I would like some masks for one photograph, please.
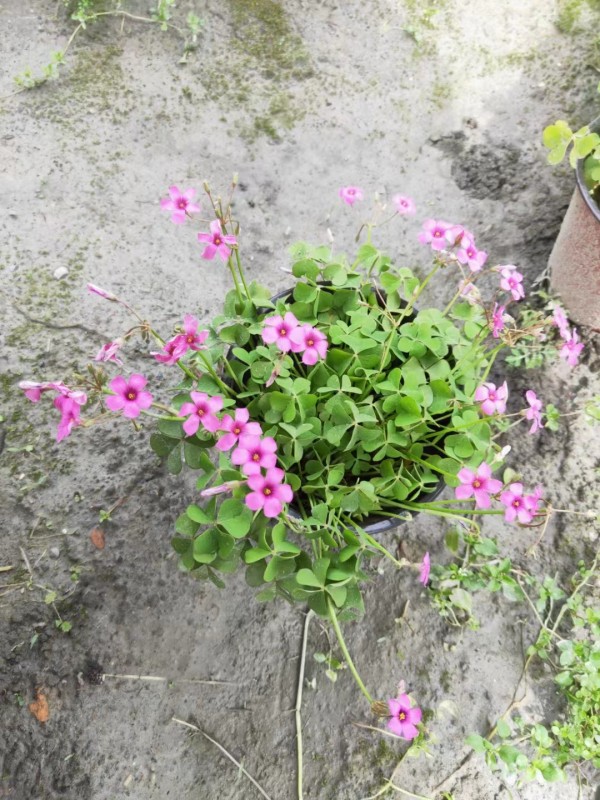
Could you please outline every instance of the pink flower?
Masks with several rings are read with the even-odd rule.
[[[430,244],[433,250],[440,251],[446,248],[448,244],[446,237],[446,232],[453,227],[449,223],[442,221],[437,221],[433,219],[428,219],[423,223],[422,230],[418,236],[418,241],[423,244]]]
[[[560,336],[564,339],[570,339],[570,331],[567,317],[564,310],[558,305],[553,308],[553,317],[552,324],[559,328]]]
[[[187,436],[193,436],[197,431],[200,425],[206,430],[212,433],[216,432],[220,426],[220,422],[216,415],[221,409],[223,405],[223,400],[221,396],[210,397],[205,393],[194,391],[190,392],[191,402],[187,402],[182,405],[180,409],[180,416],[188,416],[182,427]]]
[[[117,301],[116,296],[99,287],[95,286],[94,284],[88,283],[87,288],[90,292],[110,301]]]
[[[495,302],[492,314],[492,334],[494,338],[499,338],[500,332],[504,329],[505,325],[505,317],[504,319],[505,306],[500,306]]]
[[[392,201],[398,214],[405,215],[412,215],[416,213],[416,207],[413,199],[407,196],[397,194],[393,196]]]
[[[122,411],[124,416],[131,419],[139,416],[141,410],[147,409],[151,406],[153,399],[153,395],[143,389],[147,385],[147,380],[142,374],[132,374],[128,380],[121,376],[116,376],[109,384],[109,388],[116,394],[107,396],[106,401],[107,407],[112,411]]]
[[[296,352],[303,351],[302,362],[307,365],[312,366],[321,358],[325,358],[327,353],[328,345],[326,336],[319,330],[309,325],[304,325],[295,329],[290,336],[293,348]]]
[[[461,246],[461,242],[466,239],[474,243],[475,239],[473,234],[467,229],[464,226],[460,225],[449,224],[449,225],[445,233],[445,237],[448,244],[452,246]]]
[[[298,352],[300,348],[291,341],[290,334],[298,327],[299,323],[293,312],[287,312],[284,317],[278,315],[266,318],[264,321],[264,326],[261,335],[264,342],[268,344],[275,343],[278,349],[283,352],[287,352],[291,350]]]
[[[117,356],[118,352],[122,346],[123,342],[122,340],[117,340],[103,345],[94,360],[97,362],[113,362],[121,366],[123,363]]]
[[[507,265],[500,268],[500,272],[501,276],[500,285],[503,290],[512,293],[513,300],[517,301],[525,297],[525,292],[522,283],[523,279],[523,275],[517,271],[516,267],[512,265]]]
[[[340,198],[348,205],[352,206],[357,200],[360,201],[363,199],[363,190],[356,186],[347,186],[340,188],[338,193]]]
[[[473,241],[466,236],[461,239],[460,246],[456,252],[456,256],[459,262],[464,265],[468,265],[471,272],[477,272],[481,270],[487,260],[487,253],[481,250],[477,250]]]
[[[56,439],[57,443],[61,441],[70,434],[73,427],[81,423],[80,415],[80,404],[71,397],[61,394],[54,399],[53,404],[61,412],[61,418],[58,426]]]
[[[236,236],[223,234],[220,220],[215,220],[210,223],[210,233],[197,233],[198,241],[206,244],[201,257],[208,260],[213,260],[215,256],[218,252],[223,261],[227,261],[231,254],[231,247],[237,244]]]
[[[68,397],[75,401],[80,406],[84,405],[87,401],[87,396],[82,390],[74,390],[67,386],[61,382],[44,382],[22,381],[17,385],[25,391],[25,395],[30,401],[35,403],[39,401],[43,393],[49,391],[55,391],[63,396]]]
[[[538,429],[543,428],[543,424],[541,414],[541,410],[543,405],[542,401],[538,399],[536,393],[532,390],[527,390],[525,393],[525,397],[530,407],[526,411],[525,415],[527,419],[532,421],[532,425],[529,431],[530,434],[534,434]]]
[[[559,354],[561,358],[565,359],[569,366],[573,367],[577,365],[581,353],[584,348],[584,344],[579,341],[577,330],[573,328],[572,332],[567,331],[567,335],[565,338],[565,342],[562,346]]]
[[[507,522],[513,522],[516,518],[522,524],[527,524],[531,522],[533,518],[538,499],[535,495],[523,496],[523,486],[521,482],[510,484],[508,490],[505,490],[500,496],[500,502],[506,507],[504,517]]]
[[[249,411],[245,408],[235,409],[235,413],[234,418],[227,414],[222,417],[220,424],[220,430],[226,432],[216,443],[217,448],[222,451],[230,450],[238,441],[239,437],[243,435],[262,436],[262,429],[259,423],[255,422],[249,422]]]
[[[198,331],[199,323],[197,319],[192,315],[187,314],[184,318],[184,322],[183,326],[184,332],[174,339],[185,346],[185,350],[190,349],[197,351],[206,349],[204,343],[209,335],[209,330],[204,330]]]
[[[418,733],[417,724],[421,722],[422,716],[422,710],[418,707],[412,707],[410,698],[405,694],[400,694],[398,698],[388,700],[388,706],[391,717],[387,725],[388,729],[392,731],[395,735],[407,740],[411,740],[417,737]]]
[[[420,575],[419,580],[422,585],[426,586],[429,580],[430,572],[430,557],[429,552],[426,552],[421,563],[420,570]]]
[[[534,517],[538,514],[539,507],[541,502],[543,498],[543,487],[539,484],[535,489],[533,493],[524,495],[523,499],[526,506],[532,513]]]
[[[284,474],[283,470],[275,467],[267,470],[266,475],[256,474],[251,475],[246,482],[252,491],[244,497],[246,504],[253,512],[262,509],[265,516],[269,518],[277,517],[282,511],[284,503],[289,503],[293,498],[292,488],[287,484],[283,484]]]
[[[505,412],[508,395],[508,390],[506,381],[501,385],[497,389],[495,384],[488,381],[477,388],[474,395],[474,400],[481,403],[481,409],[484,414],[490,416],[496,413],[501,414]]]
[[[502,481],[492,478],[492,469],[487,463],[483,462],[477,469],[475,473],[466,468],[462,468],[457,475],[462,484],[455,488],[455,497],[460,500],[464,500],[474,496],[477,508],[486,509],[490,507],[490,494],[496,494],[502,487]]]
[[[261,467],[268,470],[275,467],[277,446],[275,439],[271,437],[261,438],[255,435],[242,435],[239,440],[238,446],[232,453],[231,460],[234,465],[242,467],[242,471],[247,475],[254,475],[260,473]]]
[[[161,363],[168,365],[173,365],[184,355],[187,350],[185,342],[181,340],[179,335],[164,343],[162,352],[151,352],[155,359]]]
[[[200,212],[200,206],[192,203],[196,193],[196,189],[188,189],[182,192],[175,186],[170,186],[169,191],[170,197],[161,199],[160,204],[162,209],[167,211],[172,212],[171,221],[176,224],[181,224],[185,223],[186,219],[190,214]]]

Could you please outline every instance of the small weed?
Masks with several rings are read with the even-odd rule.
[[[108,4],[99,0],[63,0],[70,17],[77,25],[72,32],[64,48],[53,52],[49,62],[37,75],[28,67],[14,77],[18,88],[17,92],[38,88],[46,83],[59,77],[59,68],[64,65],[67,52],[81,31],[107,17],[117,17],[158,25],[163,32],[173,28],[184,40],[183,53],[179,63],[186,63],[190,52],[196,49],[203,22],[196,14],[190,12],[186,19],[185,27],[180,27],[171,21],[175,0],[158,0],[149,17],[138,16],[120,8],[120,0],[113,0]]]
[[[64,64],[64,52],[59,50],[52,52],[50,61],[42,70],[40,74],[34,75],[30,67],[27,68],[14,77],[15,82],[20,89],[34,89],[44,84],[50,80],[56,80],[59,76],[59,67]]]
[[[329,680],[336,683],[337,677],[337,673],[338,671],[346,668],[346,664],[339,661],[339,660],[332,656],[331,651],[328,656],[320,652],[314,653],[314,658],[317,663],[322,663],[327,666],[326,673],[325,673]]]

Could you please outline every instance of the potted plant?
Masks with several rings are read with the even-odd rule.
[[[549,260],[552,288],[562,299],[573,318],[578,322],[596,329],[600,328],[600,118],[574,132],[565,120],[559,120],[544,129],[543,144],[549,149],[548,162],[554,165],[562,162],[568,150],[570,164],[575,170],[577,184]]]
[[[198,472],[198,494],[176,521],[173,543],[183,569],[223,587],[223,576],[243,566],[246,579],[264,602],[278,597],[308,605],[311,611],[330,621],[353,676],[370,704],[374,701],[352,662],[339,625],[364,613],[361,586],[368,577],[368,558],[385,556],[397,567],[414,569],[425,586],[429,578],[429,554],[414,565],[392,552],[378,536],[416,513],[429,513],[477,532],[477,516],[495,514],[522,525],[539,524],[545,514],[542,488],[525,489],[513,472],[494,478],[508,451],[496,438],[510,427],[525,423],[533,435],[545,424],[542,402],[531,389],[507,414],[508,386],[489,379],[498,355],[504,348],[554,349],[553,341],[560,336],[560,356],[574,366],[583,347],[561,309],[529,314],[527,325],[517,325],[508,311],[524,297],[523,277],[514,265],[487,266],[487,253],[476,246],[474,235],[463,226],[428,219],[417,237],[432,252],[433,264],[422,278],[378,249],[371,239],[381,223],[364,224],[365,240],[352,256],[303,243],[291,247],[293,284],[273,297],[271,290],[246,278],[239,250],[240,230],[230,203],[215,199],[206,185],[210,212],[208,229],[198,234],[204,261],[220,261],[233,279],[221,313],[205,327],[190,313],[171,338],[164,340],[147,320],[111,292],[90,284],[88,290],[133,314],[136,323],[122,337],[104,345],[86,376],[77,376],[75,384],[24,381],[20,384],[32,402],[51,391],[60,417],[57,439],[118,414],[137,424],[145,413],[159,418],[149,443],[174,475],[186,466]],[[180,376],[170,398],[157,400],[145,375],[124,373],[121,356],[128,340],[139,334],[158,343],[151,357]],[[419,716],[403,693],[383,709],[392,730],[408,739],[416,736]],[[193,190],[172,189],[162,204],[177,225],[187,223],[200,213]],[[451,298],[443,310],[425,305],[425,289],[437,277],[454,286]],[[415,213],[411,199],[396,195],[394,216]],[[351,206],[363,196],[357,187],[343,187],[341,199]],[[492,291],[486,303],[478,286],[486,282]],[[443,487],[450,487],[450,498],[438,497]]]

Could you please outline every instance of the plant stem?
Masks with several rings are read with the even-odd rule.
[[[373,548],[381,553],[386,557],[393,562],[396,567],[401,568],[408,566],[410,562],[405,559],[401,561],[397,560],[388,550],[363,529],[357,527],[356,530],[360,538],[364,538],[369,544]],[[345,517],[346,523],[353,523],[349,518]]]
[[[218,385],[224,391],[227,396],[232,396],[232,392],[231,388],[226,385],[217,374],[214,368],[201,351],[199,351],[198,354],[206,367],[208,372]]]
[[[328,598],[327,602],[329,617],[337,637],[339,645],[348,666],[358,686],[370,705],[373,703],[373,699],[364,684],[358,673],[347,648],[339,623],[335,609],[332,601]]]
[[[244,387],[242,383],[232,368],[228,359],[224,356],[223,363],[225,368],[229,374],[235,381],[240,389],[243,389]]]
[[[228,268],[232,276],[239,301],[243,303],[243,298],[242,296],[239,282],[236,276],[234,267],[230,256],[227,262]]]
[[[402,794],[409,797],[416,798],[416,800],[432,800],[432,798],[403,789],[397,786],[390,781],[389,785],[393,790]]]
[[[404,311],[403,318],[412,311],[415,303],[418,299],[430,281],[442,265],[438,262],[428,274],[420,285],[415,293]]]
[[[272,800],[266,792],[258,783],[247,771],[240,762],[236,760],[226,748],[195,725],[189,723],[176,717],[172,717],[172,721],[177,723],[190,729],[196,733],[199,733],[219,749],[238,769],[240,773],[244,774],[251,782],[266,800]]]
[[[246,283],[244,272],[242,268],[241,262],[237,246],[234,250],[238,271],[248,299],[251,299],[250,293],[248,287]]]
[[[296,726],[297,748],[297,792],[298,800],[303,800],[303,757],[301,709],[303,688],[307,642],[309,624],[314,612],[310,609],[305,617],[302,644],[299,673],[298,678],[295,711]]]
[[[489,362],[487,367],[481,379],[481,383],[485,382],[494,363],[497,355],[504,347],[504,344],[500,344],[493,350],[489,356]]]

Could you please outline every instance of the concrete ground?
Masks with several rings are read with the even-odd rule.
[[[421,219],[431,215],[463,223],[474,231],[494,262],[519,264],[530,286],[541,276],[573,188],[568,168],[548,168],[540,141],[542,127],[561,116],[582,124],[597,114],[592,105],[600,62],[586,23],[594,9],[582,2],[417,0],[285,0],[181,0],[172,17],[180,25],[192,9],[204,20],[197,48],[181,64],[182,40],[175,32],[128,18],[104,18],[76,36],[57,80],[4,99],[0,108],[0,279],[2,395],[0,413],[0,567],[11,566],[0,578],[0,796],[18,800],[218,800],[259,797],[258,792],[212,744],[171,720],[191,720],[227,748],[275,800],[295,797],[295,697],[303,621],[303,609],[257,603],[241,576],[229,576],[224,591],[178,572],[170,541],[174,518],[195,496],[193,478],[168,476],[147,448],[148,430],[136,434],[120,421],[76,433],[56,446],[50,405],[30,406],[15,385],[23,378],[65,379],[128,323],[119,309],[85,293],[88,280],[124,296],[166,335],[186,312],[210,320],[228,288],[228,276],[216,262],[202,264],[192,231],[171,225],[157,206],[170,183],[200,187],[203,180],[224,193],[234,171],[241,177],[234,210],[242,223],[241,248],[249,275],[277,290],[286,287],[287,245],[298,239],[326,243],[330,230],[337,248],[351,248],[361,212],[340,206],[337,187],[356,182],[371,200],[402,192],[416,199],[418,219],[383,229],[377,242],[405,264],[426,263],[415,236]],[[576,800],[577,783],[509,788],[475,756],[456,771],[467,752],[465,734],[485,731],[512,698],[532,631],[525,608],[478,597],[479,632],[448,627],[412,577],[381,567],[366,591],[366,619],[346,628],[356,661],[377,697],[389,697],[400,679],[435,717],[430,729],[438,736],[429,756],[400,762],[403,746],[351,724],[370,721],[347,671],[333,685],[312,655],[329,647],[320,624],[310,624],[304,707],[305,798],[358,800],[376,793],[390,775],[401,789],[441,800],[439,784],[457,800]],[[513,441],[512,462],[548,488],[556,505],[593,505],[598,464],[589,425],[577,420],[557,434]],[[3,0],[0,96],[14,92],[13,76],[30,66],[36,76],[76,28],[60,2]],[[571,518],[549,528],[535,564],[526,559],[535,534],[489,524],[513,559],[538,572],[567,574],[578,557],[597,548],[596,532]],[[539,371],[506,374],[512,389],[529,388],[564,409],[598,391],[599,348],[589,338],[585,363],[574,372],[558,363]],[[415,561],[428,548],[434,561],[445,559],[443,525],[420,517],[392,536]],[[554,708],[555,698],[541,675],[527,685],[528,713],[543,720]],[[129,363],[151,374],[166,398],[173,375],[157,368],[140,343]],[[100,510],[115,506],[101,551],[89,541]],[[42,725],[26,709],[40,686],[49,698],[50,718]],[[58,592],[58,613],[74,625],[68,635],[57,630],[47,591]],[[102,674],[156,676],[161,680],[95,679]],[[144,2],[122,4],[133,15],[147,15]],[[444,301],[448,287],[438,286],[431,300]]]

